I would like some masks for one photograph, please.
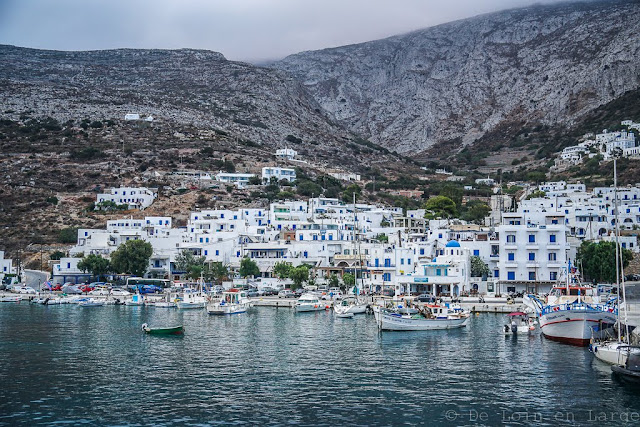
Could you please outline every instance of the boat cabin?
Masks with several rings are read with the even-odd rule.
[[[243,300],[247,298],[247,292],[243,290],[235,289],[236,288],[223,292],[221,300],[221,305],[228,304],[239,304]]]

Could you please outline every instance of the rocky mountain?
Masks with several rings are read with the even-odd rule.
[[[0,45],[0,104],[3,113],[14,112],[16,116],[27,110],[31,116],[50,116],[60,121],[84,119],[122,119],[126,113],[149,114],[160,120],[202,128],[217,129],[247,138],[257,143],[278,144],[289,134],[306,141],[315,140],[326,145],[334,145],[339,137],[347,135],[340,127],[330,122],[318,104],[305,88],[288,74],[277,70],[258,67],[244,63],[227,61],[221,53],[197,50],[133,50],[129,49],[79,52],[50,51],[20,48]]]
[[[455,148],[471,143],[492,130],[509,127],[504,123],[538,123],[546,125],[568,125],[588,112],[640,86],[640,2],[632,0],[568,3],[511,10],[475,17],[377,41],[292,55],[271,66],[291,73],[305,84],[321,106],[346,128],[388,148],[404,153],[425,150],[437,143],[456,143]]]

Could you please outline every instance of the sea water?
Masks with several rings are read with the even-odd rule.
[[[613,379],[610,368],[594,358],[589,350],[549,341],[540,336],[503,336],[504,315],[484,314],[472,317],[467,328],[447,331],[379,332],[372,315],[359,315],[352,319],[335,318],[332,312],[296,313],[289,308],[254,308],[245,314],[223,317],[208,315],[205,310],[186,310],[117,306],[85,308],[73,305],[51,306],[3,303],[0,307],[0,424],[181,425],[248,424],[271,425],[291,424],[312,425],[615,425],[640,423],[640,392]],[[152,327],[184,324],[185,334],[181,337],[149,336],[140,330],[144,322]]]

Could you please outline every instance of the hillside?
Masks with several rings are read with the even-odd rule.
[[[510,10],[446,24],[377,41],[292,55],[272,66],[290,72],[303,82],[321,106],[346,128],[388,148],[404,152],[424,151],[438,143],[457,151],[493,130],[512,127],[570,125],[590,111],[640,86],[640,22],[637,18],[640,8],[638,1],[624,0],[571,3]]]
[[[206,129],[217,129],[236,134],[260,144],[276,145],[283,144],[286,135],[293,135],[306,141],[316,140],[327,146],[340,145],[349,134],[328,120],[321,108],[301,84],[285,73],[244,63],[228,61],[219,53],[199,50],[133,50],[129,49],[77,52],[48,51],[0,45],[0,103],[7,118],[17,119],[21,113],[26,112],[35,117],[52,117],[62,122],[84,118],[101,119],[123,118],[128,113],[151,115],[160,120],[181,125],[191,125]]]

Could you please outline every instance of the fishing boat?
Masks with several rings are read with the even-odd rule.
[[[613,327],[617,318],[617,308],[615,304],[615,299],[604,299],[597,295],[597,288],[589,285],[580,285],[577,270],[569,263],[562,273],[566,278],[566,284],[562,286],[554,286],[544,302],[533,295],[528,295],[523,298],[523,303],[533,309],[538,314],[540,327],[544,336],[549,339],[579,346],[588,346],[594,333],[598,336],[603,330]]]
[[[404,314],[382,307],[374,307],[374,315],[377,323],[380,330],[397,331],[409,331],[438,330],[460,328],[466,326],[470,317],[468,312],[455,310],[451,310],[447,304],[439,305],[425,305],[417,314]]]
[[[503,329],[505,335],[520,334],[528,334],[535,330],[535,325],[536,323],[534,319],[530,318],[529,314],[522,312],[512,312],[507,315],[508,320]]]
[[[212,300],[206,306],[208,314],[221,315],[227,315],[245,313],[251,306],[246,291],[235,289],[231,289],[223,292],[221,298]]]
[[[176,303],[178,309],[199,309],[204,308],[207,304],[207,297],[203,290],[203,286],[204,280],[202,275],[198,283],[198,290],[186,288],[183,293],[182,298],[177,300]]]
[[[143,331],[149,334],[156,335],[180,335],[184,334],[184,328],[182,325],[178,326],[159,328],[153,328],[149,327],[145,322],[142,326]]]
[[[354,297],[349,297],[344,299],[338,304],[333,306],[336,315],[341,314],[362,314],[366,313],[367,304],[360,302]]]
[[[317,296],[309,293],[305,293],[297,300],[294,306],[295,312],[308,312],[325,310],[326,307],[325,304],[320,301]]]

